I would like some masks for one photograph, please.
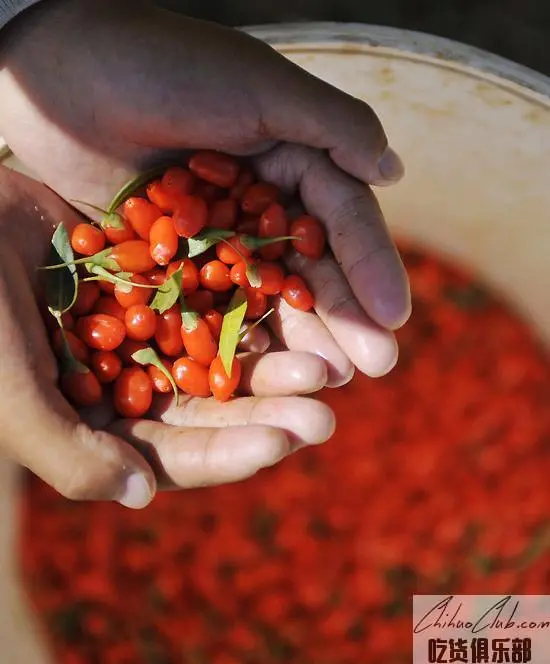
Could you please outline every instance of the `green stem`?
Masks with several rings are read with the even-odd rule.
[[[92,281],[99,280],[108,281],[112,283],[118,283],[126,285],[132,288],[136,287],[141,288],[148,288],[157,289],[161,287],[161,285],[135,283],[129,280],[123,278],[118,275],[109,272],[100,266],[93,264],[87,268],[90,273],[97,275],[98,276],[82,279],[82,281]]]
[[[224,242],[234,250],[240,256],[246,267],[246,275],[249,282],[250,286],[255,287],[260,287],[262,283],[260,276],[255,269],[255,266],[240,252],[238,248],[233,245],[223,238],[220,238],[222,242]]]
[[[156,166],[138,175],[124,185],[117,193],[112,200],[107,210],[108,215],[116,211],[119,206],[139,188],[150,181],[150,180],[164,172],[169,166],[174,165],[174,162]]]
[[[88,263],[96,265],[100,265],[104,260],[109,258],[109,256],[112,252],[112,248],[110,247],[89,257],[85,257],[71,261],[53,265],[43,266],[39,266],[37,270],[52,270],[64,268],[76,265]]]
[[[246,335],[250,333],[253,329],[259,325],[270,315],[274,312],[274,308],[272,308],[268,311],[252,324],[246,327],[246,329],[241,332],[239,336],[239,344],[243,340]]]
[[[240,239],[243,245],[247,247],[248,249],[255,250],[274,243],[287,240],[299,240],[300,238],[296,236],[281,236],[260,238],[258,237],[247,235],[243,235]]]

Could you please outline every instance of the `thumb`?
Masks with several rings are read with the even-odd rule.
[[[142,508],[150,502],[156,490],[155,478],[149,465],[128,443],[117,437],[102,431],[95,431],[83,423],[56,388],[56,364],[50,350],[44,328],[25,271],[17,256],[2,247],[0,251],[0,404],[0,420],[2,424],[0,435],[0,451],[36,474],[66,497],[75,500],[112,500],[133,508]]]
[[[278,67],[274,68],[274,76],[265,77],[258,96],[261,107],[262,133],[279,140],[306,145],[328,151],[332,160],[342,169],[363,182],[380,186],[390,185],[400,180],[404,174],[404,166],[400,158],[388,144],[388,140],[379,118],[368,104],[340,90],[306,71],[276,52],[274,57],[279,58]]]

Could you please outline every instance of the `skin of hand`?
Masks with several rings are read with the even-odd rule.
[[[62,221],[69,229],[80,220],[79,215],[46,186],[0,166],[0,351],[0,452],[35,473],[69,499],[115,500],[128,507],[141,508],[151,501],[157,489],[186,488],[237,481],[275,463],[301,447],[326,441],[334,432],[334,414],[320,401],[293,395],[310,393],[323,387],[328,376],[325,362],[315,355],[292,351],[262,355],[248,351],[241,355],[244,378],[241,397],[223,405],[211,399],[184,398],[177,408],[169,398],[156,401],[152,420],[118,420],[107,404],[77,413],[57,389],[58,371],[37,302],[44,275],[35,268],[47,262],[51,235],[56,224]]]
[[[296,255],[289,263],[306,277],[316,299],[316,315],[294,311],[280,301],[270,324],[284,346],[294,351],[309,351],[323,357],[328,365],[328,386],[335,387],[351,380],[355,366],[371,377],[386,374],[397,362],[397,345],[392,331],[402,325],[411,313],[408,280],[370,185],[389,185],[401,179],[404,165],[390,147],[380,122],[369,105],[340,91],[299,68],[265,44],[239,31],[192,19],[135,0],[45,0],[15,20],[0,37],[0,131],[19,158],[66,200],[80,199],[104,208],[122,184],[158,160],[198,148],[217,149],[250,158],[259,175],[289,192],[298,191],[307,211],[324,221],[333,255],[315,263]]]

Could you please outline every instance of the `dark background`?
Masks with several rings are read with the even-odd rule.
[[[249,25],[253,24],[302,21],[326,21],[359,22],[410,29],[446,37],[485,49],[549,75],[550,71],[550,0],[474,0],[362,0],[185,0],[185,13],[200,18],[212,20],[229,25]],[[163,4],[168,7],[182,6],[182,0],[163,0]]]

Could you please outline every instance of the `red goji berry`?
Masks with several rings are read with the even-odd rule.
[[[100,288],[97,282],[80,282],[78,286],[77,297],[71,310],[75,316],[81,316],[91,312],[100,295]]]
[[[236,356],[233,360],[231,371],[231,377],[228,377],[221,359],[218,355],[211,363],[209,370],[209,382],[212,393],[216,400],[224,402],[228,401],[238,387],[241,377],[241,364]]]
[[[160,369],[150,364],[147,368],[147,373],[151,381],[153,391],[159,393],[170,393],[173,389],[169,379],[167,377]],[[172,366],[171,362],[164,358],[160,360],[169,373],[171,374],[172,370]]]
[[[249,214],[261,215],[272,204],[277,202],[280,196],[280,191],[275,185],[264,182],[257,182],[246,189],[241,200],[241,206],[243,211]]]
[[[237,202],[234,200],[229,198],[214,202],[209,209],[207,226],[226,230],[230,230],[235,226],[237,219]]]
[[[207,324],[202,318],[198,318],[195,325],[189,329],[184,323],[181,327],[181,336],[186,351],[191,358],[208,367],[216,355],[218,348]]]
[[[252,250],[243,244],[239,235],[234,236],[228,239],[228,240],[217,243],[216,248],[216,254],[219,260],[227,264],[234,264],[242,261],[252,255]]]
[[[119,376],[122,370],[122,360],[116,352],[112,351],[98,351],[91,356],[91,367],[100,383],[111,383]]]
[[[142,197],[133,196],[127,199],[124,203],[122,209],[124,215],[136,233],[142,240],[149,241],[150,237],[150,231],[155,221],[163,215],[162,210],[155,204]]]
[[[152,296],[153,288],[131,287],[118,283],[115,285],[114,296],[118,303],[125,309],[138,304],[147,305]],[[143,286],[145,286],[150,282],[142,275],[137,274],[132,276],[129,280],[134,283]]]
[[[92,310],[92,313],[105,314],[115,317],[124,322],[125,313],[125,309],[113,296],[103,295],[96,302]]]
[[[75,371],[64,373],[61,377],[61,390],[66,397],[76,405],[84,407],[92,406],[100,402],[102,398],[102,388],[97,378],[90,370],[83,372]]]
[[[290,227],[289,235],[301,238],[297,240],[292,240],[292,244],[296,251],[309,258],[315,260],[319,260],[324,253],[326,241],[325,230],[321,223],[315,218],[308,215],[302,215],[293,221]]]
[[[183,351],[183,341],[181,335],[181,329],[182,321],[179,305],[175,305],[163,313],[157,315],[155,335],[155,340],[162,353],[170,357],[175,357],[181,355]]]
[[[230,188],[234,186],[237,180],[239,173],[239,166],[236,160],[230,156],[222,153],[208,150],[203,150],[194,154],[189,161],[189,166],[190,170],[203,180],[224,188]]]
[[[89,223],[80,223],[74,227],[71,237],[71,246],[75,252],[84,256],[91,256],[103,250],[105,246],[106,240],[104,232],[99,228]]]
[[[218,260],[214,260],[205,264],[200,271],[200,282],[203,288],[216,292],[224,292],[230,290],[234,285],[231,280],[229,267],[226,264]]]
[[[195,291],[196,291],[199,286],[199,271],[192,259],[187,258],[169,263],[166,274],[168,278],[181,267],[182,269],[182,290],[185,295],[189,295]]]
[[[161,179],[161,185],[163,190],[174,197],[178,197],[191,194],[192,193],[196,183],[196,178],[191,172],[181,167],[169,167],[164,173]]]
[[[267,208],[260,219],[258,236],[262,238],[288,236],[289,224],[285,210],[280,204],[274,203]],[[260,254],[263,259],[271,261],[279,259],[285,252],[288,240],[281,240],[281,241],[271,244],[265,246],[260,249]]]
[[[149,250],[149,243],[142,240],[133,240],[121,243],[113,247],[110,256],[118,265],[123,272],[136,273],[141,273],[150,271],[156,266],[155,261],[151,258]]]
[[[281,294],[285,301],[292,307],[305,312],[313,308],[314,304],[314,298],[302,278],[296,275],[290,275],[285,278],[282,288]]]
[[[218,311],[214,309],[211,309],[204,314],[204,319],[208,326],[213,337],[217,341],[219,341],[223,320],[223,315]]]
[[[209,385],[208,368],[190,357],[184,357],[176,360],[173,365],[172,374],[178,388],[187,394],[198,397],[209,397],[211,393]]]
[[[120,375],[116,380],[114,384],[113,395],[114,405],[117,412],[121,417],[134,418],[141,417],[147,413],[152,403],[152,385],[151,380],[147,374],[142,368],[136,366],[123,369]]]
[[[149,238],[151,258],[159,265],[166,266],[176,254],[178,250],[179,241],[179,237],[175,229],[174,223],[171,217],[165,216],[161,216],[152,225]]]
[[[195,195],[189,195],[180,198],[177,206],[174,211],[173,218],[175,229],[178,235],[185,238],[191,238],[201,231],[207,223],[208,215],[208,210],[207,205],[203,198]]]
[[[119,319],[109,315],[103,314],[91,314],[77,320],[75,326],[75,331],[83,342],[91,348],[99,350],[113,350],[121,344],[126,334],[126,329],[123,323]]]
[[[143,304],[136,304],[128,308],[125,315],[126,336],[134,341],[146,341],[155,335],[157,319],[154,310]]]

